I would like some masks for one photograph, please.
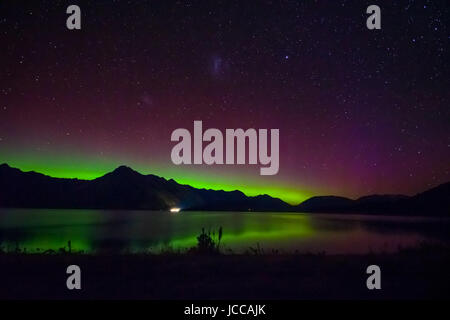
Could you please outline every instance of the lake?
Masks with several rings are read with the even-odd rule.
[[[69,210],[55,209],[0,209],[0,244],[3,250],[13,250],[17,246],[31,251],[56,250],[67,245],[70,239],[73,250],[89,252],[120,251],[141,252],[145,251],[156,252],[169,249],[186,249],[196,245],[196,236],[204,229],[213,231],[223,226],[223,236],[220,247],[227,252],[243,253],[251,247],[260,247],[266,254],[276,250],[280,252],[304,252],[339,254],[377,252],[394,252],[400,248],[415,246],[424,241],[448,241],[450,220],[442,218],[396,217],[335,214],[267,213],[243,212],[181,212],[177,213],[148,211]]]

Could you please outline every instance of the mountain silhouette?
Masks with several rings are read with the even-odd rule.
[[[295,207],[295,211],[315,213],[321,212],[324,213],[353,213],[376,214],[409,215],[450,216],[450,182],[448,182],[426,191],[411,197],[403,195],[374,195],[366,196],[353,200],[345,197],[327,196],[323,196],[313,197],[303,202]]]
[[[373,214],[450,216],[450,182],[441,185],[411,197],[402,195],[370,195],[355,200],[343,197],[333,196],[317,196],[309,199],[296,206],[292,206],[279,199],[266,195],[250,197],[239,191],[229,191],[200,189],[178,183],[172,179],[168,180],[152,174],[144,175],[126,166],[121,166],[106,174],[93,180],[85,180],[50,177],[40,173],[32,172],[24,172],[3,163],[0,167],[0,207],[35,208],[112,209],[125,209],[168,210],[176,206],[184,210],[237,211],[258,211],[328,213],[356,213]]]
[[[303,212],[334,212],[345,211],[349,207],[350,207],[353,202],[353,200],[344,197],[334,196],[315,196],[303,202],[296,207],[297,210]]]
[[[0,207],[45,208],[81,208],[104,209],[132,209],[167,210],[173,207],[179,207],[184,210],[263,211],[288,211],[291,206],[281,200],[265,195],[250,197],[239,191],[219,191],[194,188],[190,186],[180,184],[171,179],[167,180],[155,175],[143,175],[126,166],[120,166],[113,171],[93,180],[86,180],[54,178],[35,172],[22,172],[3,163],[0,167]]]
[[[329,196],[324,196],[314,197],[309,199],[297,206],[298,210],[306,212],[359,212],[372,213],[372,212],[379,213],[388,212],[396,208],[405,200],[410,198],[408,196],[400,195],[371,195],[369,196],[365,196],[355,200],[343,197]]]

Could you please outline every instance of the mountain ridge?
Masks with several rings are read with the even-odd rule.
[[[3,163],[0,167],[0,207],[51,208],[128,209],[167,210],[173,207],[180,207],[185,210],[198,210],[281,211],[287,211],[289,205],[281,200],[267,195],[260,195],[252,197],[247,196],[239,190],[231,191],[200,189],[178,183],[172,179],[166,179],[152,174],[144,175],[126,166],[120,166],[114,170],[92,180],[81,180],[74,178],[56,178],[32,171],[26,172]]]
[[[389,214],[412,215],[421,214],[450,216],[450,182],[438,186],[412,196],[398,195],[370,195],[361,197],[355,200],[338,196],[318,196],[312,197],[297,205],[292,205],[266,194],[254,196],[247,196],[240,190],[230,191],[194,188],[188,185],[181,184],[172,179],[167,179],[151,174],[144,175],[127,166],[123,165],[93,180],[83,180],[75,178],[57,178],[33,171],[24,172],[3,162],[0,166],[0,207],[47,208],[100,209],[123,209],[168,210],[173,207],[179,207],[183,210],[236,211],[276,211],[285,212]]]

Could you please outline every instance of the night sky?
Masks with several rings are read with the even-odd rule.
[[[450,11],[448,1],[149,1],[23,1],[1,0],[0,8],[0,163],[6,162],[23,170],[33,170],[57,177],[95,178],[123,164],[145,173],[152,173],[196,186],[229,190],[239,189],[250,195],[267,193],[295,204],[310,196],[331,194],[354,197],[375,193],[413,194],[450,180],[450,107],[449,73]],[[175,128],[186,128],[193,132],[193,120],[203,120],[203,128],[280,128],[280,170],[276,176],[259,176],[259,165],[176,166],[171,162],[170,153],[174,144],[169,137]],[[69,4],[79,4],[82,12],[82,31],[69,31],[66,27],[66,9]],[[382,15],[382,30],[366,29],[366,7],[372,4],[380,5]]]

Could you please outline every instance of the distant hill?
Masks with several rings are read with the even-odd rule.
[[[349,213],[379,214],[406,215],[417,215],[450,216],[450,182],[436,187],[424,192],[411,197],[403,195],[375,195],[365,196],[358,199],[354,200],[348,198],[332,196],[321,196],[308,199],[295,207],[295,211],[306,212]]]
[[[413,197],[406,203],[404,208],[405,212],[439,212],[447,216],[450,216],[450,182],[448,182],[426,191],[418,194]]]
[[[240,191],[220,191],[194,188],[190,186],[180,184],[173,180],[169,180],[153,175],[143,175],[126,166],[121,166],[113,171],[93,180],[86,180],[55,178],[34,172],[25,172],[2,163],[0,167],[0,207],[43,208],[136,209],[157,210],[168,210],[173,207],[179,207],[184,210],[239,211],[257,211],[329,213],[350,213],[408,215],[430,215],[450,216],[450,182],[441,185],[411,197],[400,195],[375,195],[367,196],[354,200],[343,197],[333,196],[323,196],[313,197],[293,207],[279,199],[264,195],[252,197],[247,196]]]
[[[296,211],[305,212],[342,212],[346,210],[353,204],[353,200],[344,197],[332,196],[317,196],[310,198],[302,203],[295,207]]]

